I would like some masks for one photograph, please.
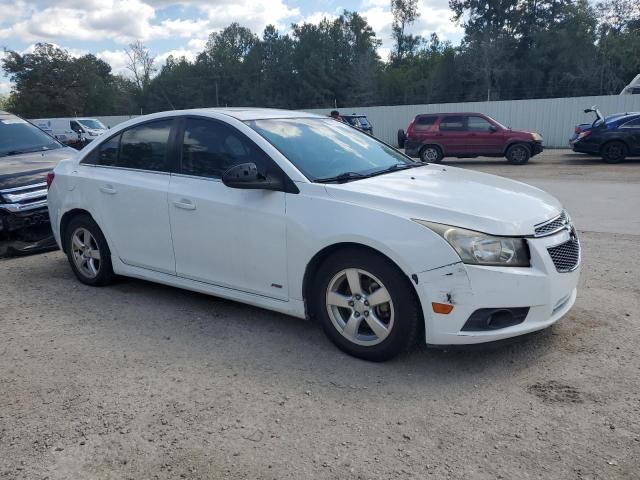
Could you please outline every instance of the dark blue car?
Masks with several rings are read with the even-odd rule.
[[[585,113],[592,112],[596,114],[596,118],[592,124],[581,124],[576,126],[574,135],[570,140],[570,144],[573,150],[577,152],[601,156],[606,163],[618,163],[630,156],[640,156],[640,112],[619,113],[605,118],[595,106],[590,109],[586,109]]]

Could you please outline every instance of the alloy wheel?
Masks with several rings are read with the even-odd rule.
[[[326,295],[326,307],[330,318],[333,325],[340,334],[351,342],[364,346],[372,346],[381,343],[388,337],[392,330],[394,322],[394,306],[388,290],[379,279],[365,270],[352,268],[339,271],[328,284]]]
[[[73,259],[76,267],[83,275],[90,279],[94,278],[99,274],[101,259],[101,255],[98,244],[95,238],[88,229],[81,227],[73,231],[71,246]]]

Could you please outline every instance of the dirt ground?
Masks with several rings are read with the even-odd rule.
[[[498,161],[469,160],[445,162],[553,187],[553,193],[579,210],[574,215],[585,251],[578,301],[569,314],[551,329],[505,344],[444,351],[422,348],[383,365],[364,362],[340,353],[314,325],[282,315],[207,296],[135,280],[123,280],[113,287],[94,289],[76,282],[61,252],[0,260],[0,479],[287,479],[391,479],[395,478],[524,479],[599,479],[640,478],[640,230],[640,161],[614,166],[566,152],[548,152],[521,168]],[[595,198],[579,181],[608,193]]]

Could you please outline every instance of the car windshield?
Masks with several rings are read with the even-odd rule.
[[[81,120],[77,120],[80,124],[90,129],[95,129],[97,130],[106,129],[105,125],[100,122],[100,121],[92,119],[83,119]]]
[[[33,152],[49,150],[60,148],[63,146],[41,130],[24,120],[14,117],[0,117],[0,157]]]
[[[313,181],[324,181],[342,176],[350,180],[378,174],[400,168],[407,168],[420,165],[392,148],[359,131],[331,119],[305,118],[289,118],[285,119],[276,119],[254,120],[246,123],[272,144],[308,178]]]

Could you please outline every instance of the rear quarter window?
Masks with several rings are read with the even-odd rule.
[[[436,123],[437,117],[435,116],[421,116],[416,118],[416,124],[421,126],[422,127],[430,127]]]

